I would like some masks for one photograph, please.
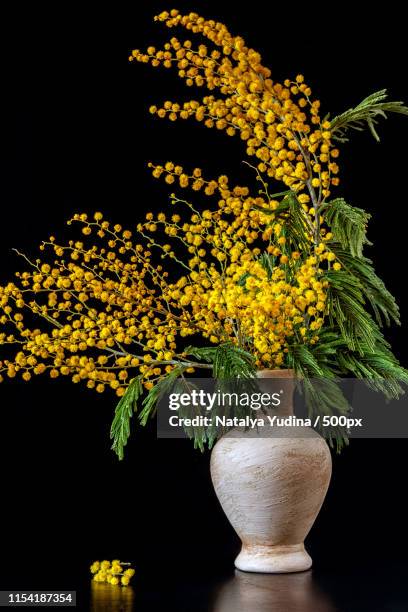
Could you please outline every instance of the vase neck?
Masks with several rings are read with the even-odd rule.
[[[279,416],[288,416],[294,414],[293,403],[293,399],[295,387],[295,371],[290,369],[274,370],[266,369],[257,371],[257,378],[262,379],[264,382],[260,384],[261,390],[269,393],[273,392],[279,393],[281,400],[280,405],[271,411]],[[274,380],[273,384],[268,384],[268,380]]]

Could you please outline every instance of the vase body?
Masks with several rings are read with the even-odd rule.
[[[242,541],[242,547],[234,565],[242,571],[274,573],[304,571],[311,567],[312,561],[304,546],[304,540],[311,528],[323,503],[331,478],[331,456],[327,444],[318,434],[308,427],[297,427],[295,431],[286,431],[280,426],[278,431],[270,426],[267,437],[262,437],[254,430],[244,431],[231,430],[215,444],[211,458],[211,475],[216,494],[227,517]],[[288,415],[292,412],[294,380],[292,370],[266,370],[260,373],[260,377],[277,377],[285,391],[281,414]]]

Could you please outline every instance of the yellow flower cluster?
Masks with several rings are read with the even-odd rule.
[[[108,386],[122,396],[129,381],[129,370],[139,369],[148,378],[160,375],[162,370],[156,366],[160,363],[171,368],[176,345],[174,341],[178,333],[192,333],[187,315],[175,305],[167,303],[165,293],[167,272],[152,263],[149,249],[131,240],[132,233],[102,220],[102,215],[96,212],[94,220],[88,221],[86,215],[75,215],[74,221],[83,224],[82,233],[88,237],[93,231],[102,244],[86,247],[82,240],[70,241],[65,245],[56,244],[54,236],[40,248],[51,250],[57,257],[54,262],[30,261],[31,270],[16,274],[17,281],[0,288],[0,324],[4,327],[13,326],[13,333],[1,332],[0,344],[12,344],[19,348],[13,358],[0,362],[0,371],[12,378],[19,374],[26,380],[37,374],[48,372],[51,377],[70,376],[74,383],[85,381],[88,387],[102,393]],[[37,328],[32,314],[42,319],[42,326]]]
[[[334,257],[323,241],[315,250],[315,254],[309,256],[293,250],[286,242],[284,224],[270,221],[270,216],[255,208],[255,203],[269,213],[278,204],[273,202],[268,206],[261,198],[237,197],[236,193],[246,193],[245,188],[234,188],[235,195],[220,201],[217,211],[204,210],[201,214],[194,209],[189,223],[180,223],[179,214],[167,219],[165,213],[159,213],[154,219],[151,213],[145,224],[138,227],[140,231],[150,230],[156,233],[161,227],[165,234],[179,239],[191,255],[189,262],[190,274],[182,278],[183,292],[178,290],[170,296],[190,308],[203,336],[213,342],[232,341],[253,353],[259,367],[277,367],[283,364],[288,343],[295,337],[313,343],[317,341],[317,330],[321,327],[326,306],[327,281],[321,279],[324,263],[330,264]],[[224,188],[226,180],[220,177]]]
[[[124,570],[124,566],[130,566],[130,564],[122,562],[119,560],[113,560],[112,562],[105,560],[101,562],[96,561],[91,565],[90,570],[94,581],[100,583],[106,583],[115,586],[120,584],[123,586],[128,586],[136,571],[130,567]]]
[[[257,169],[268,177],[281,181],[297,193],[303,192],[311,199],[313,207],[319,206],[330,194],[330,186],[339,184],[337,159],[339,152],[332,144],[330,122],[320,117],[320,101],[312,99],[312,91],[300,74],[294,80],[286,79],[283,84],[272,81],[270,68],[263,66],[260,54],[247,46],[242,37],[232,35],[222,23],[205,19],[194,12],[183,16],[176,9],[161,13],[155,20],[163,22],[170,28],[180,26],[209,40],[210,44],[199,44],[195,47],[190,39],[183,40],[173,37],[160,50],[150,46],[145,52],[135,49],[129,59],[167,68],[177,67],[179,76],[190,86],[206,87],[210,91],[218,91],[219,95],[209,94],[200,99],[181,103],[168,100],[159,107],[153,105],[150,109],[151,113],[172,120],[193,118],[209,127],[224,131],[231,136],[238,134],[245,143],[247,156],[257,158]],[[199,180],[194,182],[198,189]]]
[[[208,180],[204,178],[202,169],[196,167],[190,174],[180,165],[176,165],[169,160],[164,165],[149,163],[154,178],[164,178],[165,183],[175,187],[188,188],[195,192],[201,191],[206,196],[220,196],[218,203],[219,207],[223,208],[227,211],[233,213],[236,218],[234,227],[248,224],[254,229],[258,229],[275,218],[270,214],[279,207],[279,201],[270,195],[268,185],[256,168],[247,164],[257,172],[257,180],[261,182],[262,186],[256,197],[251,196],[249,186],[231,186],[228,176],[222,175],[215,179]],[[311,240],[322,239],[327,240],[327,231],[324,225],[324,219],[316,207],[310,205],[310,197],[304,193],[296,194],[296,200],[299,206],[308,214],[303,221],[308,226]],[[271,225],[268,232],[272,232]],[[260,210],[265,208],[265,213]]]
[[[285,217],[274,213],[279,205],[278,201],[249,197],[247,187],[229,188],[226,176],[209,182],[222,196],[216,209],[199,212],[189,203],[173,196],[172,203],[188,210],[188,221],[182,221],[181,214],[147,213],[145,221],[137,226],[135,233],[107,222],[99,212],[91,220],[85,215],[75,215],[71,221],[82,226],[82,238],[60,246],[53,236],[39,248],[51,251],[57,258],[51,263],[40,259],[30,262],[32,270],[17,273],[17,281],[0,288],[0,324],[11,331],[0,333],[0,344],[18,346],[13,356],[0,362],[0,372],[13,379],[17,374],[25,380],[47,371],[52,378],[69,375],[74,383],[84,382],[99,393],[110,387],[121,397],[136,372],[142,373],[147,390],[164,374],[181,365],[187,372],[196,367],[211,367],[190,360],[185,352],[186,344],[205,342],[217,343],[232,342],[254,354],[259,367],[280,367],[284,362],[289,343],[295,341],[316,343],[326,312],[327,280],[321,277],[335,258],[329,247],[330,233],[316,246],[313,241],[313,228],[309,228],[309,215],[303,210],[305,232],[309,232],[310,250],[296,251],[286,235]],[[154,262],[158,259],[177,263],[167,268]],[[43,322],[38,328],[34,315]]]
[[[342,267],[329,247],[333,236],[325,225],[323,204],[337,180],[336,150],[332,145],[328,122],[319,120],[319,101],[313,101],[301,75],[281,85],[270,80],[270,70],[262,65],[260,54],[246,46],[243,38],[231,36],[225,26],[192,13],[184,16],[175,10],[162,13],[157,19],[172,27],[179,25],[208,39],[215,48],[200,45],[194,50],[191,41],[172,38],[162,50],[134,51],[131,59],[169,67],[175,64],[185,82],[219,91],[222,97],[206,96],[201,102],[191,101],[181,105],[169,102],[151,112],[174,119],[193,117],[232,135],[239,132],[247,147],[247,154],[259,159],[254,169],[260,189],[253,196],[247,186],[233,185],[226,175],[208,180],[199,167],[189,171],[169,161],[163,165],[150,164],[153,176],[173,186],[192,190],[217,199],[217,205],[202,210],[172,194],[170,202],[183,210],[149,213],[133,232],[111,223],[98,211],[92,218],[78,213],[67,223],[81,226],[81,237],[60,245],[53,236],[39,247],[46,255],[33,261],[25,257],[30,269],[16,274],[16,280],[0,288],[0,345],[8,346],[9,353],[0,363],[0,376],[29,378],[46,372],[52,378],[68,375],[75,384],[81,382],[101,393],[109,388],[122,397],[132,379],[140,373],[145,388],[150,390],[161,377],[176,367],[185,372],[213,366],[192,360],[186,348],[190,345],[232,343],[252,354],[259,368],[285,367],[290,344],[317,342],[327,311],[328,282],[325,271]],[[270,179],[280,179],[288,188],[281,194],[270,194]]]

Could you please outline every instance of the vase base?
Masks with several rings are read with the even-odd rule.
[[[282,545],[276,546],[254,545],[243,545],[242,549],[235,561],[235,567],[242,571],[260,573],[287,573],[305,571],[309,569],[312,565],[312,560],[306,551],[302,543],[297,545]]]

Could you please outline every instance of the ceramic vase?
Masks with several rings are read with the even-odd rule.
[[[284,428],[268,427],[268,437],[255,431],[232,430],[218,440],[212,452],[211,461],[211,475],[216,494],[227,517],[242,541],[241,551],[235,561],[236,569],[249,572],[278,573],[296,572],[309,569],[313,561],[305,549],[304,541],[316,518],[324,500],[331,478],[331,456],[326,442],[311,428],[301,426],[286,432]],[[293,411],[294,372],[290,370],[262,370],[258,376],[264,378],[278,378],[283,400],[280,407],[280,415],[290,415]]]

